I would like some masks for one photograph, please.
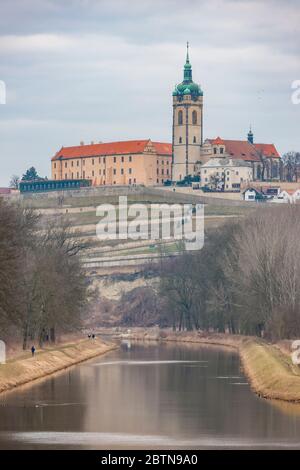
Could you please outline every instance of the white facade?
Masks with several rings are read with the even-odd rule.
[[[201,185],[209,187],[226,191],[240,191],[241,184],[250,183],[253,178],[253,173],[251,165],[246,162],[225,158],[212,158],[206,163],[202,165],[199,169],[201,181]]]

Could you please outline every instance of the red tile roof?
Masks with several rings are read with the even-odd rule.
[[[52,161],[61,158],[74,158],[87,157],[100,156],[117,155],[134,154],[143,153],[144,150],[150,139],[146,140],[121,141],[106,143],[92,144],[67,147],[62,147],[55,155],[52,159]],[[172,144],[157,142],[152,142],[158,154],[163,155],[172,155]]]
[[[233,140],[223,140],[219,138],[218,139],[208,139],[210,143],[215,144],[216,140],[220,139],[225,146],[225,150],[231,158],[247,161],[260,161],[260,153],[262,152],[264,156],[268,157],[279,158],[280,157],[274,145],[272,144],[252,144],[246,140],[245,141]]]
[[[253,144],[258,151],[258,152],[262,152],[264,156],[269,157],[276,158],[280,158],[280,156],[275,147],[274,144],[263,144],[255,143]]]
[[[4,195],[9,194],[11,193],[11,189],[9,188],[0,188],[0,194]]]
[[[172,144],[168,143],[156,142],[152,142],[156,150],[158,155],[165,155],[172,156]]]
[[[224,145],[224,141],[219,137],[218,137],[212,141],[212,144],[215,145]]]

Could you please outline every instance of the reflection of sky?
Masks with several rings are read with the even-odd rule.
[[[35,384],[1,396],[0,417],[0,448],[5,447],[5,443],[18,447],[25,445],[53,445],[97,447],[109,448],[126,446],[133,447],[207,446],[247,447],[256,446],[300,446],[300,407],[295,405],[285,408],[259,398],[252,393],[240,369],[236,352],[209,346],[164,344],[160,347],[153,343],[132,343],[130,348],[124,346],[104,356],[82,364]],[[2,433],[9,430],[9,434]]]
[[[6,156],[6,166],[1,172],[0,186],[6,184],[12,173],[19,173],[33,163],[42,175],[49,174],[49,158],[63,145],[76,145],[82,140],[89,142],[144,138],[171,142],[171,94],[175,83],[181,82],[186,40],[190,41],[190,53],[194,80],[201,83],[205,99],[204,137],[245,138],[250,122],[253,127],[255,140],[259,142],[275,142],[281,152],[300,148],[300,136],[297,128],[300,106],[291,105],[291,82],[300,78],[299,40],[299,0],[205,0],[201,1],[187,0],[184,4],[177,0],[100,0],[73,0],[66,2],[55,0],[1,0],[0,31],[0,80],[4,80],[7,86],[7,104],[0,107],[0,154]]]

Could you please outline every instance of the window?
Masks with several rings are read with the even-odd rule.
[[[121,172],[122,176],[124,173],[124,169],[122,167]]]
[[[56,181],[56,175],[55,173],[54,178]]]
[[[192,124],[195,125],[197,124],[197,112],[194,110],[192,113]]]
[[[79,179],[79,172],[77,172],[77,179]]]
[[[114,169],[113,172],[114,175],[116,175],[116,169]]]
[[[132,174],[132,168],[129,168],[129,174]]]
[[[116,163],[116,157],[114,157],[113,160],[114,163]]]
[[[162,169],[162,176],[164,173],[164,169]]]
[[[85,171],[83,171],[83,178],[85,178]]]
[[[157,178],[157,183],[159,183],[159,180]]]
[[[74,162],[72,160],[71,162],[71,167],[75,166],[74,165]]]
[[[121,159],[122,162],[124,162],[124,156],[122,156]]]
[[[101,164],[101,157],[99,157],[98,162],[99,160],[99,164]]]
[[[182,137],[179,137],[179,143],[182,143]]]
[[[196,137],[194,135],[193,139],[193,143],[196,143]]]
[[[67,179],[67,173],[65,173],[65,179]]]
[[[183,123],[183,114],[182,110],[179,110],[178,115],[178,125],[182,125]]]
[[[106,157],[103,158],[103,162],[105,165],[106,161]]]
[[[224,148],[221,147],[220,149],[220,153],[223,154]]]
[[[104,168],[103,173],[104,176],[106,174],[106,170]],[[105,184],[105,183],[104,182],[104,184]]]
[[[54,163],[54,169],[56,169],[56,163]]]
[[[99,175],[101,176],[101,168],[99,171]]]
[[[115,186],[116,182],[116,181],[114,181],[113,183]]]
[[[169,169],[167,169],[166,172],[167,175],[169,175]]]
[[[134,178],[133,182],[136,183],[136,178]]]
[[[94,159],[92,159],[92,165],[94,165]]]
[[[132,162],[132,156],[129,156],[129,162]]]
[[[75,174],[71,173],[71,179],[74,179],[74,175]]]
[[[67,167],[67,163],[66,161],[64,166],[65,166],[66,169]]]
[[[94,169],[92,172],[92,176],[94,177]]]
[[[77,160],[77,168],[79,165],[79,160]]]
[[[131,185],[131,177],[129,180],[129,185]]]
[[[236,171],[236,175],[239,175],[239,173],[240,172]]]
[[[217,154],[217,149],[218,148],[214,147],[214,154]]]

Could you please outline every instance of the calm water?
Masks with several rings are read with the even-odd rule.
[[[0,396],[0,448],[14,449],[23,448],[174,448],[287,448],[300,447],[300,407],[296,405],[284,405],[260,399],[252,393],[246,380],[240,370],[239,357],[232,351],[196,345],[147,345],[132,343],[130,348],[124,344],[121,349],[73,368],[65,372],[10,393]]]

